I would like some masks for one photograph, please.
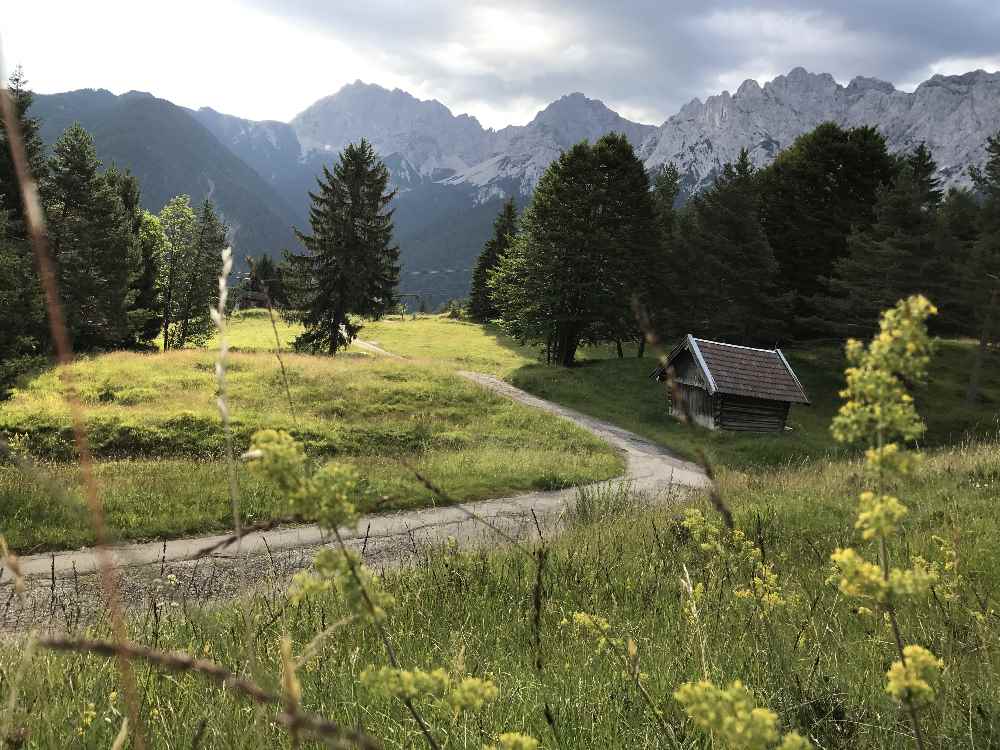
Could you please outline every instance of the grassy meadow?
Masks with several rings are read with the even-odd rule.
[[[416,701],[443,748],[482,748],[504,731],[522,731],[541,740],[543,748],[713,748],[670,696],[679,684],[707,675],[719,684],[741,678],[760,702],[776,712],[784,730],[796,729],[820,748],[894,748],[914,746],[904,714],[884,691],[884,674],[895,654],[886,625],[861,612],[828,581],[832,549],[860,542],[853,528],[860,464],[841,460],[804,468],[722,473],[721,491],[737,522],[774,566],[789,605],[765,613],[731,593],[741,572],[722,573],[679,522],[676,509],[644,508],[639,498],[592,496],[567,533],[551,544],[543,572],[539,647],[534,624],[535,562],[513,550],[465,556],[441,549],[423,568],[390,574],[383,583],[396,600],[385,624],[405,668],[441,669],[493,679],[500,693],[484,710],[460,717],[431,700]],[[929,599],[907,604],[899,613],[906,639],[929,647],[948,664],[937,699],[919,714],[929,747],[995,747],[1000,741],[1000,622],[996,608],[1000,563],[994,551],[1000,528],[994,502],[1000,485],[1000,454],[993,444],[930,453],[916,474],[894,488],[912,509],[889,553],[901,563],[914,554],[940,565],[945,561],[934,534],[956,550],[959,564]],[[317,632],[351,613],[341,598],[322,594],[297,605],[277,604],[266,591],[234,608],[201,611],[167,607],[154,629],[148,617],[134,624],[137,640],[206,655],[237,671],[249,657],[242,637],[248,624],[257,633],[252,648],[257,677],[265,686],[277,687],[279,637],[288,633],[298,654]],[[35,655],[19,704],[31,707],[31,747],[55,747],[72,735],[83,747],[109,747],[124,710],[112,660],[44,652]],[[301,669],[304,708],[382,738],[387,748],[421,747],[423,738],[401,704],[361,685],[360,674],[367,665],[384,663],[381,644],[369,625],[343,623]],[[193,675],[165,676],[140,665],[144,712],[154,747],[189,748],[197,735],[203,748],[259,748],[290,747],[289,737],[262,713]],[[589,639],[564,624],[578,610],[600,615],[636,643],[646,687],[671,729],[663,733],[621,669]],[[696,622],[687,614],[682,577],[705,587]],[[9,675],[20,654],[0,650],[0,667]],[[717,524],[709,505],[697,505]]]
[[[434,503],[435,499],[404,464],[412,465],[457,499],[471,500],[535,489],[559,488],[616,476],[623,470],[622,461],[611,448],[569,423],[505,400],[453,375],[447,368],[353,353],[333,358],[288,355],[284,357],[291,398],[289,403],[277,358],[267,353],[233,353],[228,368],[230,408],[237,449],[245,449],[253,432],[265,428],[284,429],[295,435],[318,460],[336,460],[355,466],[364,477],[371,510],[401,509]],[[86,408],[89,433],[111,525],[120,538],[161,538],[228,528],[231,523],[224,459],[225,442],[215,402],[214,353],[187,350],[154,354],[116,353],[87,358],[73,365],[73,377]],[[68,490],[61,494],[12,467],[0,467],[0,525],[12,546],[23,551],[81,546],[91,541],[75,465],[72,431],[57,372],[50,371],[31,380],[0,408],[0,430],[20,451],[41,462],[40,470]],[[248,522],[284,515],[280,503],[264,486],[241,474]]]
[[[240,442],[259,426],[279,426],[294,432],[315,455],[356,465],[387,508],[428,502],[400,462],[405,457],[457,496],[476,497],[531,487],[561,486],[613,474],[621,469],[617,456],[579,430],[488,394],[453,376],[456,369],[487,371],[535,393],[622,425],[691,456],[701,447],[717,465],[720,494],[749,545],[773,568],[777,604],[744,594],[757,570],[729,552],[707,551],[679,508],[656,506],[625,488],[584,492],[565,534],[547,541],[540,576],[538,545],[472,553],[431,549],[418,568],[386,573],[380,584],[396,599],[383,625],[401,666],[490,679],[499,692],[479,710],[460,714],[440,699],[415,698],[441,749],[495,747],[502,732],[525,732],[548,748],[721,748],[688,719],[672,695],[681,683],[707,678],[721,685],[740,679],[778,718],[782,731],[798,731],[817,748],[835,750],[915,747],[911,723],[885,688],[885,674],[897,656],[889,623],[837,590],[829,554],[848,545],[873,560],[879,549],[856,531],[857,496],[867,483],[858,456],[836,448],[828,432],[842,382],[843,357],[832,347],[787,352],[814,404],[792,412],[791,429],[782,435],[738,435],[686,429],[666,417],[662,387],[647,379],[654,359],[617,359],[609,348],[586,350],[579,368],[544,368],[533,354],[491,329],[439,316],[367,325],[363,337],[406,359],[351,353],[334,359],[285,354],[294,407],[284,398],[268,317],[252,310],[233,320],[231,405]],[[983,402],[971,409],[963,401],[971,344],[940,341],[928,383],[913,392],[928,425],[924,461],[886,487],[910,508],[884,552],[900,568],[921,560],[938,575],[928,594],[900,601],[896,609],[904,641],[931,649],[946,665],[932,701],[918,710],[926,748],[1000,746],[1000,516],[1000,447],[995,440],[1000,387],[995,360],[987,367]],[[111,524],[135,536],[224,527],[228,524],[210,352],[193,350],[156,355],[111,354],[75,365],[90,418]],[[364,684],[363,672],[386,663],[383,641],[371,625],[355,617],[348,594],[313,593],[294,603],[273,581],[225,606],[176,606],[185,583],[165,583],[162,600],[129,622],[136,643],[199,654],[280,693],[282,637],[304,658],[298,670],[303,709],[372,734],[391,749],[427,746],[403,703]],[[7,675],[26,674],[6,724],[27,729],[26,747],[112,747],[125,710],[113,659],[40,650],[21,668],[22,650],[0,648],[0,700],[9,696]],[[136,664],[145,727],[153,748],[316,747],[293,739],[263,710],[191,673],[168,674]],[[60,484],[75,486],[56,374],[48,372],[25,385],[0,411],[0,426]],[[5,533],[45,548],[65,538],[86,542],[75,489],[68,501],[11,468],[0,468]],[[607,618],[612,636],[634,644],[642,692],[604,642],[572,625],[577,611]],[[251,520],[273,516],[281,505],[269,488],[241,476],[245,507]],[[689,500],[717,530],[722,522],[705,497]],[[102,624],[88,635],[108,637]]]
[[[811,406],[793,407],[786,434],[747,434],[690,430],[668,416],[664,388],[649,377],[656,364],[654,355],[636,359],[634,347],[626,347],[626,357],[619,360],[613,346],[582,347],[577,367],[569,369],[547,366],[539,361],[538,350],[520,345],[496,328],[440,316],[419,315],[415,321],[408,315],[405,320],[393,318],[365,325],[360,337],[417,363],[483,372],[498,376],[527,391],[619,425],[655,441],[691,459],[700,448],[713,463],[740,468],[775,466],[844,455],[829,434],[829,424],[839,405],[845,364],[841,347],[829,345],[783,349],[811,399]],[[923,442],[933,447],[957,443],[969,437],[994,437],[1000,428],[1000,351],[990,350],[984,373],[981,402],[969,407],[965,402],[965,391],[976,345],[970,341],[941,340],[927,383],[914,387],[915,400],[929,427]],[[252,310],[242,313],[232,339],[245,347],[266,352],[274,349],[274,335],[267,312]],[[297,329],[278,320],[282,342],[291,342]]]

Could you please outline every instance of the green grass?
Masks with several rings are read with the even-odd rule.
[[[736,467],[774,466],[811,459],[831,457],[842,453],[830,437],[829,424],[839,405],[845,364],[841,350],[828,346],[799,350],[783,350],[811,399],[811,406],[793,406],[788,424],[792,429],[782,434],[739,433],[688,428],[667,415],[665,388],[648,378],[655,364],[654,359],[609,359],[585,362],[571,370],[540,365],[528,365],[509,373],[508,380],[523,389],[625,427],[691,458],[700,447],[716,463]],[[1000,352],[992,352],[985,373],[982,402],[971,407],[965,403],[965,389],[974,348],[971,342],[939,341],[927,384],[915,387],[915,400],[929,427],[922,444],[937,446],[958,442],[969,435],[984,437],[997,434],[1000,402]]]
[[[884,672],[895,658],[890,633],[877,621],[857,613],[829,582],[829,553],[839,545],[860,545],[853,524],[860,467],[856,462],[838,461],[799,469],[722,473],[721,489],[740,527],[763,548],[793,604],[762,619],[752,605],[731,595],[741,573],[714,578],[705,555],[676,522],[677,509],[643,510],[614,502],[591,502],[584,517],[552,544],[545,568],[541,616],[541,651],[533,645],[534,563],[513,551],[467,556],[439,553],[425,566],[388,575],[385,586],[397,598],[386,625],[405,667],[459,669],[497,682],[498,700],[477,715],[458,718],[421,700],[418,704],[445,748],[481,748],[502,731],[522,730],[541,739],[547,748],[708,748],[713,746],[684,719],[671,695],[680,683],[703,677],[697,631],[685,613],[681,579],[686,573],[708,590],[698,611],[710,678],[720,682],[740,679],[779,716],[784,729],[797,729],[821,748],[912,748],[905,716],[884,691]],[[931,598],[902,605],[900,616],[905,639],[928,647],[948,664],[935,701],[919,715],[929,747],[994,747],[1000,740],[1000,622],[996,616],[1000,562],[994,550],[1000,531],[994,500],[1000,485],[1000,446],[988,444],[932,453],[914,475],[895,489],[912,509],[890,551],[898,565],[911,554],[941,561],[932,534],[956,546],[962,579],[954,602]],[[282,608],[265,592],[236,606],[203,611],[165,606],[155,627],[149,617],[134,621],[135,637],[163,648],[184,648],[240,670],[248,655],[243,639],[248,625],[256,635],[252,647],[260,681],[277,689],[278,638],[289,633],[298,653],[317,631],[347,614],[343,601],[329,595]],[[64,747],[69,735],[88,747],[109,747],[120,723],[122,708],[113,662],[106,659],[41,653],[31,661],[16,717],[30,727],[32,747]],[[287,736],[241,701],[191,675],[162,677],[141,666],[137,674],[154,747],[188,747],[204,720],[203,748],[289,748]],[[420,747],[418,730],[401,705],[361,688],[358,676],[366,666],[386,663],[378,637],[356,622],[339,628],[301,672],[305,708],[384,738],[387,748]],[[596,652],[594,643],[560,625],[577,610],[599,614],[636,642],[647,685],[677,739],[663,737],[621,670]],[[14,649],[0,650],[0,669],[11,675],[21,654]],[[554,719],[558,743],[543,714],[546,705]],[[97,718],[82,721],[91,703]],[[181,598],[180,588],[164,600]]]
[[[470,500],[534,489],[564,487],[614,476],[622,470],[622,460],[608,446],[571,424],[496,396],[438,367],[363,355],[329,358],[285,355],[293,407],[288,402],[277,360],[270,354],[232,354],[228,370],[230,404],[237,450],[244,450],[253,432],[263,428],[288,429],[320,460],[333,459],[355,465],[364,476],[373,509],[401,509],[429,504],[435,500],[403,463],[412,464],[456,499]],[[154,354],[113,353],[75,363],[72,374],[86,408],[91,447],[97,459],[111,526],[123,538],[155,538],[219,529],[231,524],[224,470],[224,437],[216,408],[212,353],[188,350]],[[32,380],[0,408],[0,431],[20,450],[52,465],[43,467],[69,495],[61,500],[13,467],[0,467],[0,523],[11,545],[20,550],[77,546],[91,541],[89,526],[80,519],[83,506],[73,460],[72,430],[57,371],[50,371]],[[281,505],[264,488],[244,479],[248,522],[283,515]]]
[[[547,366],[539,361],[536,349],[519,345],[496,328],[437,316],[419,316],[416,320],[395,318],[366,324],[361,337],[421,364],[435,363],[449,368],[474,370],[500,376],[529,392],[625,427],[692,459],[700,448],[714,463],[734,467],[776,466],[844,454],[829,435],[829,424],[838,407],[845,364],[840,347],[827,345],[783,350],[811,397],[811,406],[793,406],[789,421],[790,430],[782,434],[737,433],[686,428],[668,415],[664,388],[648,377],[656,364],[654,357],[635,358],[633,348],[626,348],[626,359],[618,359],[612,346],[582,348],[578,366],[570,369]],[[985,370],[981,402],[972,406],[965,404],[965,390],[975,347],[971,341],[939,341],[927,384],[915,387],[917,405],[929,425],[923,444],[938,446],[956,443],[968,436],[987,437],[997,434],[1000,421],[1000,352],[991,350]],[[246,312],[254,324],[256,346],[272,349],[274,340],[269,321],[254,311]]]
[[[360,339],[421,364],[440,365],[459,370],[469,370],[504,377],[519,368],[540,362],[537,348],[521,345],[494,326],[486,326],[441,315],[420,314],[415,319],[410,314],[401,319],[397,316],[371,322],[365,322],[360,334]],[[275,336],[270,317],[266,310],[249,309],[235,314],[230,319],[228,337],[232,348],[244,351],[275,351]],[[301,329],[299,325],[286,322],[276,315],[275,320],[282,349],[288,351]],[[585,347],[580,350],[580,360],[603,359],[612,355],[613,347]],[[355,345],[348,351],[366,354],[364,347]],[[211,348],[217,344],[211,340],[206,347]]]

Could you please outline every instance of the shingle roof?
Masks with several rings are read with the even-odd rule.
[[[684,350],[688,348],[707,372],[711,392],[806,404],[810,403],[804,389],[779,349],[770,350],[750,348],[695,338],[689,335],[684,345],[678,346],[671,355],[671,360]]]

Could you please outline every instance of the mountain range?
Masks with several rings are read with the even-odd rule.
[[[877,125],[893,152],[907,151],[924,141],[934,154],[945,186],[968,184],[968,166],[984,162],[986,138],[1000,129],[1000,74],[977,71],[957,76],[934,76],[910,93],[878,79],[858,77],[843,86],[831,76],[797,68],[762,85],[748,79],[737,90],[690,102],[658,127],[629,121],[595,99],[574,92],[546,106],[526,125],[487,130],[471,115],[455,115],[439,101],[422,101],[407,93],[357,81],[313,104],[289,122],[248,120],[208,109],[190,110],[140,91],[118,95],[96,88],[36,97],[32,113],[42,121],[42,137],[50,144],[75,120],[93,133],[100,159],[130,168],[141,180],[145,207],[157,211],[173,194],[189,193],[196,202],[210,196],[233,229],[232,240],[239,253],[273,252],[297,246],[292,227],[307,228],[308,196],[323,165],[332,163],[345,145],[366,136],[385,160],[398,193],[395,203],[396,236],[402,251],[401,291],[422,294],[432,305],[466,293],[472,266],[502,200],[511,195],[523,206],[545,168],[569,145],[613,131],[625,133],[650,171],[671,160],[681,171],[684,197],[707,187],[725,162],[734,160],[744,146],[758,166],[766,165],[798,136],[829,120],[846,126]]]

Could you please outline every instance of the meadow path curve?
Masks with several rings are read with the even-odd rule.
[[[332,542],[329,536],[313,524],[277,528],[244,536],[237,550],[227,534],[118,545],[111,550],[118,567],[122,597],[130,609],[148,608],[155,599],[186,606],[188,599],[198,602],[238,595],[254,584],[281,582],[308,565],[317,549]],[[378,570],[420,563],[430,550],[453,540],[463,549],[505,545],[511,539],[523,539],[557,532],[577,500],[578,487],[460,504],[364,516],[354,528],[341,530],[346,543],[362,553],[368,565]],[[0,598],[8,600],[0,622],[0,631],[40,625],[71,629],[90,621],[101,612],[94,550],[86,549],[26,556],[18,560],[29,591],[23,602],[13,596],[9,569],[0,576]],[[590,487],[611,486],[624,481],[649,501],[670,499],[683,490],[706,486],[707,480],[700,467],[629,431],[527,393],[495,377],[460,371],[459,375],[505,397],[568,419],[621,450],[627,463],[625,475]],[[2,594],[4,588],[12,591],[9,597]]]

